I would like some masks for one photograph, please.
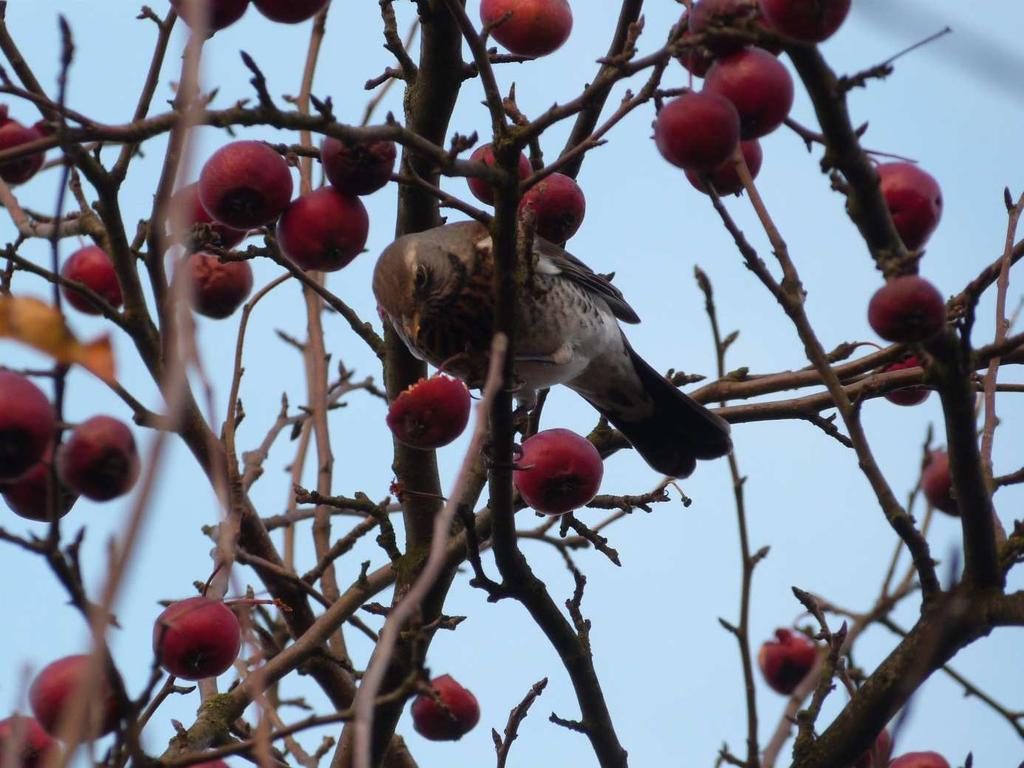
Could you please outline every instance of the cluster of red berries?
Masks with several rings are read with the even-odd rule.
[[[891,278],[871,299],[868,309],[868,320],[874,331],[887,341],[905,343],[918,343],[933,337],[943,329],[946,319],[945,302],[941,293],[928,281],[914,273]],[[923,247],[937,227],[941,217],[943,205],[941,189],[933,177],[912,163],[892,162],[877,166],[881,192],[898,234],[908,249],[917,250]]]
[[[0,491],[8,505],[16,514],[30,520],[47,521],[51,513],[51,466],[54,460],[53,441],[56,430],[55,414],[49,401],[41,390],[24,376],[10,371],[0,371],[0,435]],[[131,431],[122,421],[103,415],[90,418],[75,427],[67,440],[56,453],[56,472],[60,496],[53,505],[59,517],[67,513],[79,495],[98,501],[107,501],[125,494],[133,487],[140,470],[139,458]]]
[[[556,172],[547,176],[529,188],[522,196],[519,207],[520,215],[528,215],[532,218],[536,233],[549,241],[560,244],[564,243],[576,233],[583,221],[586,209],[586,200],[582,190],[572,177]],[[481,177],[468,177],[469,189],[477,199],[487,204],[494,204],[494,193],[492,187]],[[476,149],[469,159],[493,167],[495,160],[492,144],[485,144]],[[521,154],[518,163],[518,175],[521,182],[532,174],[532,167],[525,154]]]
[[[322,153],[324,168],[331,185],[291,200],[292,178],[286,160],[266,144],[256,141],[237,141],[223,147],[211,156],[202,170],[198,184],[199,200],[216,222],[240,229],[266,226],[277,220],[277,237],[283,253],[305,270],[336,271],[347,265],[363,250],[368,234],[369,223],[365,208],[357,196],[378,189],[388,180],[395,157],[395,147],[387,141],[369,145],[349,145],[327,138]]]
[[[239,20],[248,8],[250,0],[202,0],[205,17],[201,20],[193,17],[190,10],[196,7],[193,0],[170,0],[170,4],[182,17],[187,24],[193,25],[197,22],[202,23],[211,33],[225,28]],[[299,23],[311,18],[323,9],[330,0],[251,0],[253,4],[261,14],[272,21],[291,24]]]
[[[775,631],[775,639],[763,642],[758,655],[758,664],[767,683],[775,692],[789,696],[811,671],[818,656],[819,650],[815,643],[802,634],[781,628]],[[949,768],[949,764],[939,754],[932,752],[907,753],[889,763],[889,759],[892,749],[892,738],[888,731],[883,729],[878,735],[872,748],[863,753],[853,764],[853,768],[872,768],[876,766],[887,766],[891,768]]]
[[[598,492],[603,475],[603,463],[599,453],[590,441],[568,429],[551,429],[539,432],[525,441],[513,475],[514,485],[526,503],[538,512],[555,515],[563,514],[589,503]],[[389,406],[386,421],[396,440],[411,447],[421,449],[435,449],[451,443],[463,432],[468,422],[471,399],[465,383],[439,373],[429,379],[421,380],[401,393]]]
[[[224,603],[204,597],[195,597],[171,604],[157,619],[153,633],[153,648],[159,665],[172,676],[193,681],[216,676],[227,670],[237,658],[241,644],[241,632],[238,619]],[[20,768],[40,768],[48,752],[56,748],[54,737],[58,738],[81,687],[88,685],[91,659],[89,655],[73,655],[58,659],[45,667],[36,675],[29,689],[29,702],[34,718],[15,715],[0,722],[0,760],[17,744],[17,760],[12,764]],[[121,702],[115,694],[114,670],[105,667],[95,671],[95,683],[89,688],[86,738],[95,738],[115,730],[123,715]],[[201,764],[209,768],[227,768],[222,761]]]
[[[788,70],[777,60],[779,37],[802,42],[820,42],[835,32],[848,14],[850,0],[725,0],[698,0],[682,20],[680,62],[696,77],[705,78],[701,91],[690,91],[661,107],[654,125],[655,141],[664,158],[684,170],[690,183],[700,191],[709,192],[709,184],[719,194],[738,194],[744,187],[738,167],[738,148],[751,177],[756,178],[764,158],[758,139],[777,129],[788,116],[794,97],[794,85]],[[762,46],[748,46],[731,31],[758,29],[766,36]]]
[[[571,33],[573,22],[571,8],[566,0],[482,0],[480,8],[481,20],[494,39],[513,54],[535,57],[550,54],[563,45]],[[521,198],[519,213],[531,217],[537,234],[554,243],[563,244],[577,232],[585,217],[586,201],[582,190],[571,176],[554,172],[531,186]],[[489,205],[494,203],[493,188],[481,177],[469,177],[468,182],[470,190],[477,199]],[[495,160],[492,144],[485,144],[475,150],[469,159],[493,167]],[[518,180],[523,181],[531,175],[533,169],[527,157],[521,154],[518,163]]]
[[[191,284],[191,305],[197,313],[220,320],[233,314],[249,295],[254,282],[251,268],[246,260],[227,260],[207,251],[210,245],[226,250],[237,246],[252,229],[276,224],[276,236],[283,253],[303,269],[335,272],[348,264],[364,249],[369,229],[369,218],[359,196],[376,191],[389,181],[396,157],[394,142],[348,143],[329,137],[324,141],[321,155],[324,170],[330,185],[292,200],[293,180],[287,161],[266,143],[252,140],[235,141],[220,148],[205,162],[197,182],[180,189],[171,200],[172,216],[187,225],[182,235],[191,253],[183,263]],[[114,303],[101,289],[101,285],[117,286],[112,265],[93,253],[95,277],[80,270],[73,276]],[[116,307],[121,302],[118,290]]]
[[[789,696],[806,677],[813,667],[818,656],[819,651],[816,645],[804,635],[784,628],[776,629],[774,640],[763,642],[758,655],[758,663],[766,682],[775,692]],[[880,756],[881,764],[886,764],[891,750],[891,736],[884,729],[877,737],[873,751]],[[854,768],[872,768],[872,750],[868,750],[854,763]]]

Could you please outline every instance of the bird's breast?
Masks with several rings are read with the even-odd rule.
[[[578,284],[557,275],[536,274],[522,289],[518,306],[515,348],[517,376],[528,389],[546,387],[573,380],[597,357],[622,344],[618,323],[605,303]],[[471,276],[458,293],[437,301],[425,308],[416,339],[405,339],[415,353],[435,366],[466,377],[462,369],[483,372],[493,335],[493,302],[489,275],[481,272]]]

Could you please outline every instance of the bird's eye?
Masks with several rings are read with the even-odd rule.
[[[426,268],[422,265],[418,265],[416,269],[414,281],[415,288],[419,290],[425,287],[428,281],[428,273]]]

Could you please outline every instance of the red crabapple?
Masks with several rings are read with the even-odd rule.
[[[585,214],[586,204],[585,196],[577,183],[570,177],[560,173],[553,173],[530,188],[522,197],[519,208],[521,214],[529,211],[534,217],[537,234],[551,242],[561,244],[573,236],[581,225]]]
[[[273,21],[292,24],[299,23],[311,18],[327,5],[330,0],[253,0],[253,4],[261,14]]]
[[[249,295],[253,286],[253,275],[251,267],[247,261],[222,262],[218,256],[204,253],[192,253],[185,262],[191,281],[190,304],[198,314],[215,319],[224,319],[233,314]]]
[[[380,189],[389,181],[396,160],[397,150],[394,142],[385,140],[369,143],[345,142],[333,137],[326,137],[321,147],[321,158],[323,169],[329,183],[341,192],[354,195],[367,195]]]
[[[902,406],[914,406],[923,402],[930,396],[930,391],[927,387],[915,386],[908,386],[886,393],[885,398],[895,404]],[[922,367],[922,361],[915,355],[909,355],[904,359],[889,365],[883,370],[887,372]]]
[[[775,691],[785,695],[792,693],[814,665],[817,655],[817,650],[814,643],[802,635],[782,628],[775,631],[776,641],[767,641],[761,646],[758,656],[758,663],[766,681]]]
[[[741,138],[746,139],[758,138],[774,131],[788,116],[794,97],[794,88],[792,78],[784,65],[770,53],[760,48],[749,48],[717,60],[707,73],[702,93],[716,94],[729,100],[735,107],[739,115],[741,124]]]
[[[494,193],[492,187],[485,179],[478,177],[466,177],[471,192],[480,201],[492,205],[494,201]],[[481,162],[489,166],[494,166],[495,160],[492,145],[488,143],[477,148],[470,157],[471,161]],[[531,165],[526,155],[521,153],[518,162],[518,173],[520,181],[526,179],[531,173]]]
[[[931,175],[912,163],[893,162],[880,165],[876,168],[880,181],[880,188],[897,230],[906,247],[912,250],[921,248],[936,229],[942,215],[943,203],[941,190],[937,182]]]
[[[56,426],[53,408],[44,393],[26,377],[10,371],[0,370],[0,481],[15,480],[31,469],[44,455],[53,438]]]
[[[924,341],[943,329],[946,317],[945,304],[942,295],[931,283],[916,275],[905,275],[890,280],[874,294],[869,303],[868,312],[869,325],[886,341],[908,343]]]
[[[90,659],[89,655],[73,655],[56,660],[42,669],[36,676],[28,692],[30,706],[36,719],[49,734],[56,736],[66,707],[71,703],[87,672]],[[90,736],[107,733],[116,729],[120,714],[107,669],[100,673],[98,688],[90,691],[87,698],[91,708],[90,717],[95,719],[95,728],[90,728]],[[102,712],[98,711],[97,704],[103,704]]]
[[[929,456],[921,475],[921,485],[923,493],[930,504],[937,509],[953,516],[959,516],[959,511],[957,502],[953,495],[953,490],[949,456],[946,451],[932,451]]]
[[[45,159],[45,152],[40,152],[7,161],[0,165],[0,177],[11,186],[28,182],[41,168]],[[5,108],[3,120],[0,120],[0,151],[9,149],[41,139],[44,134],[34,127],[27,127],[14,120],[7,118]]]
[[[173,603],[162,612],[154,624],[153,637],[153,648],[160,665],[170,674],[188,680],[199,680],[217,676],[228,670],[238,656],[241,645],[241,632],[238,620],[232,611],[221,601],[198,596]]]
[[[0,765],[15,768],[41,768],[46,761],[49,752],[57,747],[57,743],[45,730],[35,718],[18,715],[14,715],[0,721]],[[17,753],[11,753],[16,747]]]
[[[61,270],[61,276],[69,280],[80,282],[104,299],[111,306],[116,309],[122,305],[122,294],[118,278],[111,259],[103,249],[94,245],[81,248],[68,257]],[[76,309],[86,314],[98,315],[102,312],[96,307],[82,294],[64,285],[62,293],[67,302]]]
[[[130,429],[122,422],[114,418],[102,415],[93,417],[76,426],[66,443],[60,448],[58,456],[58,475],[67,487],[85,497],[97,501],[107,501],[125,494],[133,487],[140,471],[140,464],[135,442]]]
[[[824,41],[837,31],[845,19],[850,9],[851,0],[759,0],[763,15],[770,25],[782,35],[801,42],[815,43]]]
[[[573,24],[573,16],[567,0],[482,0],[480,7],[481,21],[486,25],[495,25],[491,30],[491,36],[506,49],[515,54],[534,57],[550,54],[562,46],[570,35]],[[510,15],[502,21],[506,14]]]
[[[431,685],[443,705],[439,705],[434,698],[426,694],[418,696],[412,706],[411,711],[415,730],[425,738],[435,741],[457,741],[478,723],[480,715],[479,705],[474,695],[448,675],[443,675],[431,681]]]
[[[35,464],[25,473],[15,480],[0,482],[0,495],[15,514],[23,518],[39,522],[47,522],[50,518],[51,499],[50,494],[51,485],[52,447],[48,447],[42,459]],[[57,479],[59,502],[57,509],[58,518],[68,514],[78,496]]]
[[[468,422],[471,400],[468,390],[463,382],[442,374],[438,374],[428,379],[422,379],[404,391],[390,404],[386,418],[386,423],[397,440],[413,448],[432,449],[449,444],[463,432]]]
[[[303,269],[330,272],[342,269],[361,253],[365,245],[369,229],[369,221],[366,209],[358,196],[345,194],[329,186],[299,197],[288,206],[278,222],[277,235],[282,252]]]
[[[229,26],[240,19],[244,14],[249,4],[249,0],[205,0],[207,17],[204,21],[210,32],[216,32]],[[170,0],[171,5],[188,26],[194,26],[192,15],[189,9],[197,6],[190,5],[196,0]]]
[[[663,157],[671,163],[686,170],[701,172],[713,171],[730,158],[739,143],[740,124],[737,110],[728,99],[709,93],[699,93],[689,92],[665,104],[659,112],[654,124],[654,136],[656,144]]]
[[[215,221],[233,228],[245,230],[268,224],[278,218],[290,203],[293,186],[291,173],[284,158],[266,144],[259,141],[243,140],[230,143],[220,148],[208,159],[201,172],[198,184],[200,202]]]
[[[706,181],[701,176],[705,176],[720,196],[740,193],[745,189],[732,157],[720,166],[706,174],[699,174],[692,171],[686,171],[685,176],[693,186],[700,191],[707,193]],[[749,172],[752,179],[756,178],[762,165],[763,155],[760,144],[757,140],[742,141],[740,147]]]
[[[521,456],[517,462],[519,467],[513,474],[514,485],[528,505],[539,512],[555,515],[563,514],[589,503],[598,492],[603,475],[603,463],[597,450],[591,442],[568,429],[549,429],[537,433],[524,442]]]
[[[203,241],[196,241],[194,236],[199,225],[207,225],[216,238],[215,244],[228,249],[235,247],[245,238],[247,231],[243,229],[237,229],[217,223],[205,208],[199,198],[198,183],[193,183],[178,190],[170,199],[174,218],[180,217],[189,230],[184,235],[193,239],[193,246],[206,243]]]

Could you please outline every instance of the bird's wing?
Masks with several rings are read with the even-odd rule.
[[[563,249],[537,236],[534,242],[534,249],[538,256],[538,268],[550,274],[559,274],[572,281],[604,300],[616,318],[627,323],[639,323],[641,319],[625,299],[622,293],[605,277],[596,273],[580,260]]]

